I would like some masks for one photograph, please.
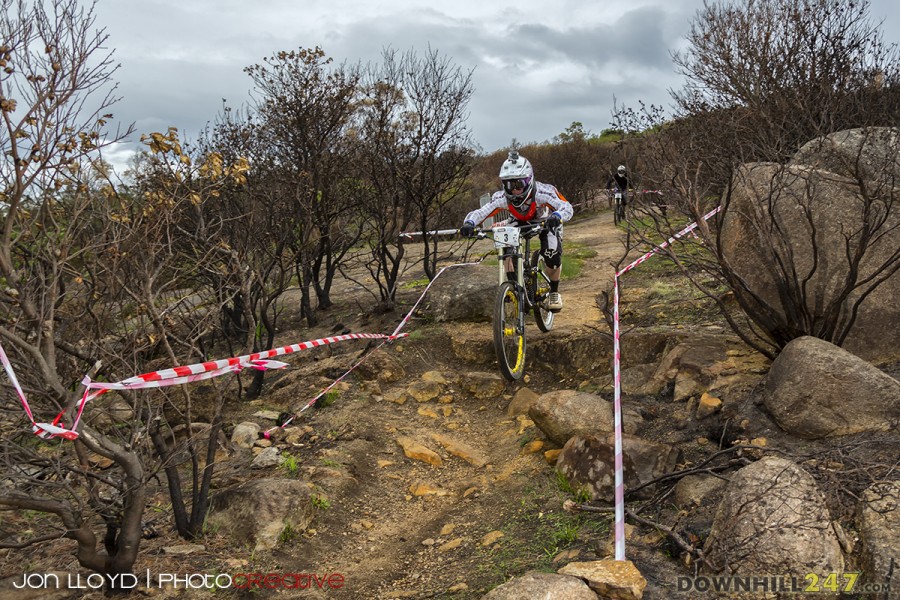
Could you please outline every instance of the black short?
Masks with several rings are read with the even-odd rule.
[[[545,230],[540,233],[541,253],[547,266],[553,268],[557,268],[561,266],[561,261],[563,248],[562,243],[562,232],[560,227],[555,230]]]
[[[562,248],[562,225],[552,230],[542,229],[539,235],[540,245],[540,251],[547,266],[553,268],[558,268],[561,266]],[[519,226],[526,224],[526,221],[516,221]]]

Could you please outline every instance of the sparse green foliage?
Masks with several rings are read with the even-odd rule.
[[[623,130],[614,128],[609,128],[602,130],[597,141],[600,143],[607,143],[620,141],[624,137],[625,133]]]
[[[287,453],[283,453],[279,467],[281,469],[290,477],[297,477],[300,469],[298,459],[293,455]]]
[[[608,534],[610,519],[582,513],[569,513],[561,510],[562,503],[569,494],[560,490],[560,485],[555,477],[546,477],[524,487],[521,491],[516,510],[506,520],[500,529],[505,533],[504,544],[490,550],[490,559],[483,562],[481,568],[499,583],[528,570],[555,572],[559,566],[553,562],[559,553],[581,542],[596,543],[598,538],[605,539]]]
[[[562,265],[561,278],[565,280],[574,279],[578,277],[586,260],[596,256],[596,251],[575,243],[566,243],[562,260]]]
[[[429,278],[423,278],[417,279],[407,281],[403,283],[402,287],[405,289],[409,289],[426,286],[429,282]]]
[[[301,532],[297,530],[289,523],[285,523],[283,528],[278,537],[278,542],[283,544],[288,543],[300,537]]]
[[[525,434],[521,436],[518,441],[519,447],[524,447],[529,443],[536,439],[535,432],[530,431]]]
[[[554,472],[558,489],[564,493],[569,495],[573,500],[580,503],[591,501],[590,493],[582,487],[574,488],[568,478],[563,473],[556,469]]]
[[[554,533],[553,541],[556,548],[564,547],[571,544],[576,541],[580,526],[572,517],[568,519],[558,519]]]
[[[336,390],[330,390],[327,392],[317,400],[315,404],[316,408],[325,408],[331,405],[339,399],[340,395],[340,391]]]
[[[316,509],[321,510],[327,510],[331,508],[331,502],[325,496],[319,495],[313,495],[311,499],[313,505]]]

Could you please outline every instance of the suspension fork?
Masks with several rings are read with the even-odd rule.
[[[517,252],[509,249],[500,257],[499,264],[499,285],[508,280],[506,276],[508,261],[512,261],[516,279],[514,283],[518,302],[518,311],[517,326],[519,330],[524,332],[525,324],[525,317],[531,306],[526,289],[527,282],[525,280],[525,276],[523,264],[525,259],[521,253],[523,249],[523,245],[521,243]],[[527,241],[524,246],[527,251]]]
[[[498,285],[507,280],[506,274],[508,264],[511,260],[513,263],[513,269],[515,273],[517,286],[521,286],[524,282],[523,261],[522,255],[509,250],[504,253],[499,261],[499,280]],[[521,245],[519,249],[521,251]]]
[[[534,276],[534,265],[531,264],[531,253],[529,240],[525,239],[523,250],[522,267],[523,270],[522,281],[525,303],[525,312],[527,312],[533,307],[534,299],[532,280]],[[524,268],[527,263],[527,270]]]
[[[516,257],[516,285],[519,296],[520,304],[520,309],[519,313],[520,319],[520,325],[524,331],[525,322],[525,318],[532,306],[532,298],[529,298],[528,287],[529,283],[528,279],[532,273],[525,271],[525,265],[530,261],[529,252],[529,241],[527,238],[521,242],[518,249],[519,253]]]

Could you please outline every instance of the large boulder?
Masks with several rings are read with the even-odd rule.
[[[463,321],[486,322],[492,319],[498,283],[498,271],[496,266],[478,265],[447,269],[434,282],[426,298],[427,303],[423,310],[424,314],[433,318],[438,322],[449,321]]]
[[[556,467],[559,472],[566,477],[574,489],[587,491],[592,500],[601,499],[607,501],[613,501],[615,489],[614,433],[603,436],[591,435],[576,435],[565,444],[557,460]],[[681,452],[675,447],[645,440],[625,433],[623,437],[623,481],[626,491],[674,471],[681,460]]]
[[[528,409],[528,416],[549,440],[562,447],[575,434],[602,434],[614,431],[614,412],[612,403],[595,394],[570,390],[543,393]],[[642,417],[631,408],[623,408],[623,431],[634,434],[643,421]]]
[[[681,478],[675,486],[673,500],[676,507],[688,509],[702,505],[709,498],[716,495],[726,484],[725,480],[713,475],[699,474],[697,475],[688,475]]]
[[[311,488],[307,483],[292,479],[256,479],[218,493],[213,497],[207,523],[210,528],[226,533],[239,545],[252,544],[256,550],[268,550],[274,548],[285,530],[289,528],[294,533],[304,532],[313,519],[314,510]]]
[[[520,600],[524,598],[540,598],[546,600],[597,600],[598,597],[585,582],[577,577],[559,574],[530,571],[495,588],[482,597],[482,600]]]
[[[801,158],[806,164],[751,163],[740,166],[731,182],[730,201],[724,215],[720,236],[723,256],[748,289],[734,289],[743,306],[753,307],[753,311],[785,324],[775,335],[789,338],[850,321],[854,304],[859,301],[858,312],[843,346],[867,360],[883,364],[900,358],[900,304],[895,300],[900,292],[900,276],[893,275],[866,295],[871,283],[890,275],[900,243],[900,210],[889,202],[895,190],[875,182],[867,182],[808,164],[832,166],[833,160],[817,160],[806,152]],[[879,152],[897,155],[897,148],[880,148]],[[858,289],[847,290],[847,281],[861,285]],[[841,303],[842,293],[850,293]]]
[[[704,545],[705,557],[711,571],[727,575],[774,574],[785,577],[794,576],[802,583],[806,574],[842,573],[844,565],[841,549],[822,495],[812,477],[793,462],[779,457],[768,456],[741,469],[733,476],[717,509],[711,532]]]
[[[900,421],[900,383],[862,359],[826,341],[807,336],[795,339],[786,346],[773,363],[767,376],[764,397],[765,406],[781,428],[796,436],[812,439],[871,431],[886,431],[896,427]]]
[[[885,188],[881,192],[886,192],[900,181],[900,128],[875,127],[873,128],[861,128],[839,131],[810,141],[803,145],[791,159],[790,164],[811,166],[854,179],[858,177],[866,181],[875,183],[878,188]]]
[[[879,585],[889,584],[892,590],[900,590],[900,513],[900,481],[877,483],[864,491],[857,518],[860,541],[860,568],[864,582]]]

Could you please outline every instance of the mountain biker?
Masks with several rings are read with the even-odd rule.
[[[616,172],[608,180],[606,186],[607,191],[613,190],[614,188],[621,192],[621,199],[623,211],[627,203],[627,192],[630,186],[631,182],[626,173],[626,167],[623,165],[618,165]]]
[[[573,215],[573,207],[553,185],[536,181],[531,163],[517,152],[512,150],[502,165],[499,174],[503,189],[494,193],[488,203],[466,215],[460,234],[467,237],[473,236],[476,225],[502,210],[507,210],[518,225],[524,225],[534,220],[545,219],[545,225],[540,234],[541,253],[545,262],[545,272],[550,282],[550,293],[547,298],[545,309],[556,313],[563,308],[562,298],[558,290],[561,271],[562,239],[562,223],[569,221]],[[516,275],[511,269],[511,265],[507,265],[508,280],[515,281]]]

